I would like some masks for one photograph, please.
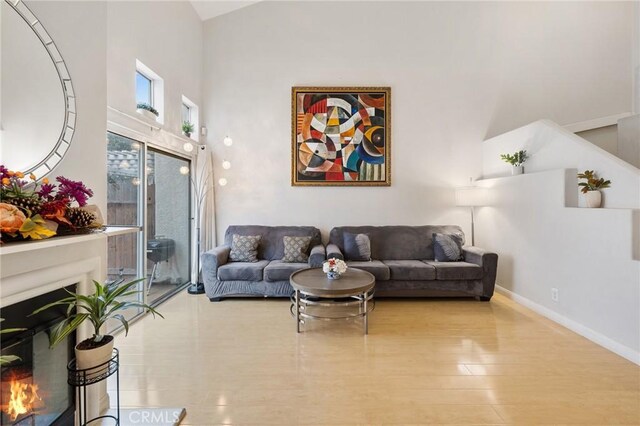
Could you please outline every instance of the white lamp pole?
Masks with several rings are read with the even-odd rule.
[[[195,270],[191,274],[191,284],[188,288],[188,294],[200,294],[204,293],[204,284],[200,282],[200,272],[201,228],[201,219],[203,211],[204,201],[211,188],[207,186],[211,177],[211,172],[204,176],[205,168],[202,168],[199,176],[195,176],[195,173],[191,173],[185,166],[185,170],[181,169],[181,173],[185,174],[189,174],[189,178],[194,194],[194,213],[193,217],[194,221],[196,236]]]
[[[466,207],[470,207],[471,213],[471,235],[472,245],[475,245],[475,238],[474,207],[479,206],[483,206],[487,204],[488,189],[477,187],[464,187],[455,189],[456,202],[456,206]]]

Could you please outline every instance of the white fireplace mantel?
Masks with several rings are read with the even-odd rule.
[[[46,240],[15,243],[0,247],[0,307],[8,306],[21,301],[73,284],[77,284],[79,292],[86,294],[93,289],[92,280],[103,281],[106,277],[106,235],[101,233],[51,238]]]
[[[96,233],[92,234],[58,237],[45,240],[13,243],[0,247],[0,309],[7,306],[74,284],[78,293],[85,294],[93,293],[93,280],[102,282],[106,279],[107,251],[107,233]],[[88,397],[98,401],[97,405],[90,408],[89,418],[94,417],[109,406],[109,400],[105,382],[94,389],[89,389]],[[91,336],[90,324],[83,324],[77,331],[77,340],[81,341]],[[25,317],[31,312],[24,312]]]

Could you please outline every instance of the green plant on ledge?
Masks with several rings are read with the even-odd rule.
[[[146,103],[138,103],[137,105],[137,109],[141,110],[145,110],[150,112],[156,116],[157,117],[159,116],[159,112],[153,107],[150,105]]]
[[[52,347],[58,344],[73,332],[85,321],[89,321],[93,327],[93,337],[79,343],[78,347],[87,349],[102,346],[106,336],[101,334],[100,330],[105,323],[111,319],[119,321],[124,327],[126,337],[129,329],[129,324],[126,318],[119,312],[131,308],[140,308],[148,310],[153,316],[157,315],[164,318],[160,313],[150,306],[142,302],[117,300],[119,298],[125,298],[137,295],[140,290],[130,290],[134,286],[145,279],[140,279],[118,286],[112,286],[94,281],[95,291],[93,295],[83,295],[67,291],[70,296],[36,309],[31,316],[55,306],[67,305],[67,318],[52,329],[50,343]]]
[[[502,160],[510,164],[515,167],[518,167],[525,163],[529,157],[526,150],[521,150],[512,154],[501,154],[500,157]]]
[[[184,134],[188,137],[190,137],[191,134],[194,130],[194,124],[189,122],[190,121],[184,121],[182,125],[182,130]]]
[[[586,194],[590,191],[597,191],[601,189],[609,188],[611,185],[611,180],[605,180],[602,178],[598,178],[593,170],[586,170],[582,173],[580,173],[576,176],[580,179],[585,179],[587,182],[581,182],[577,185],[581,188],[582,193]]]

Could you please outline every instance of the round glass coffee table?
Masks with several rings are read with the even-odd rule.
[[[321,268],[306,268],[293,273],[290,277],[290,283],[294,290],[291,300],[290,310],[296,321],[296,331],[300,333],[300,326],[305,320],[312,319],[326,320],[363,318],[364,326],[364,333],[368,335],[368,314],[375,308],[373,299],[375,284],[375,278],[371,273],[355,268],[350,268],[337,280],[330,280]]]

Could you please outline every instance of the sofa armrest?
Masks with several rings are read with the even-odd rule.
[[[323,263],[326,259],[326,253],[324,245],[318,244],[311,249],[310,255],[308,261],[309,267],[315,268],[316,267],[321,267]]]
[[[497,271],[498,255],[475,246],[469,246],[467,247],[463,247],[464,260],[469,263],[475,264],[483,268],[483,291],[482,300],[489,300],[492,296],[494,292]]]
[[[342,260],[344,260],[344,257],[340,249],[337,245],[333,244],[328,244],[326,247],[327,259],[334,258]]]
[[[231,249],[229,246],[219,246],[202,254],[201,258],[203,282],[214,282],[217,278],[217,269],[221,266],[227,263]]]

